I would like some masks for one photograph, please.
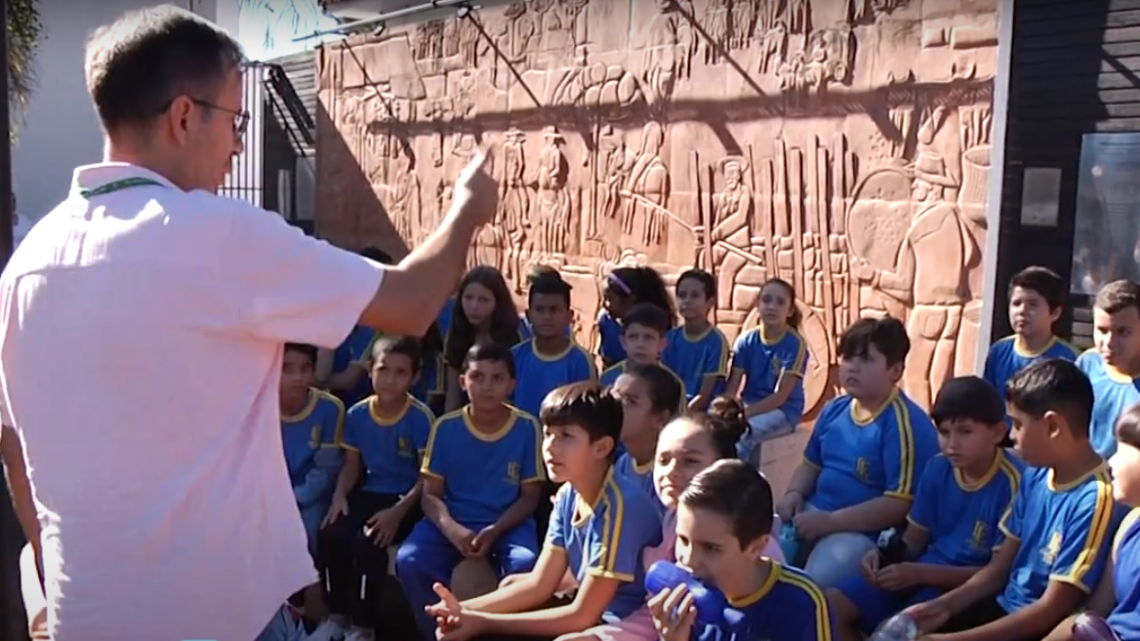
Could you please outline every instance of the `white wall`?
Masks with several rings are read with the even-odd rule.
[[[36,220],[52,209],[66,194],[74,167],[100,161],[103,153],[102,136],[93,107],[87,94],[83,70],[85,41],[92,31],[128,10],[158,4],[155,0],[101,0],[97,2],[74,2],[52,1],[38,3],[45,35],[37,55],[39,83],[29,103],[16,145],[13,149],[13,181],[20,216]],[[165,1],[192,9],[191,4],[203,4],[201,0]]]

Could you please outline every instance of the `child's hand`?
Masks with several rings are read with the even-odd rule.
[[[951,613],[936,599],[908,607],[902,611],[914,619],[923,638],[934,638],[926,635],[944,626],[951,617]]]
[[[876,574],[876,582],[879,587],[891,591],[902,591],[917,586],[919,582],[917,567],[912,563],[903,562],[891,565],[881,569]]]
[[[391,507],[377,512],[368,519],[365,526],[367,534],[378,547],[385,547],[391,545],[395,538],[400,524],[400,515]]]
[[[453,528],[444,533],[446,538],[451,542],[453,546],[465,556],[469,556],[472,543],[475,537],[475,533],[468,529],[460,525],[456,524]]]
[[[792,519],[798,536],[802,539],[808,541],[816,541],[835,531],[831,513],[823,511],[815,511],[811,512],[801,512]]]
[[[860,572],[862,576],[870,585],[877,586],[878,584],[877,575],[879,571],[881,558],[877,549],[869,551],[862,559],[860,566]]]
[[[489,552],[495,541],[499,535],[499,531],[497,527],[493,525],[484,528],[476,534],[471,544],[471,554],[475,556],[486,556]]]
[[[648,601],[648,605],[654,621],[655,628],[662,641],[689,641],[696,614],[696,610],[692,596],[684,584],[674,589],[666,589]]]
[[[346,498],[338,494],[334,494],[328,511],[321,524],[322,529],[336,522],[342,516],[346,516],[349,512]]]
[[[789,491],[778,501],[775,507],[777,514],[784,523],[791,523],[794,517],[801,512],[804,506],[804,497],[800,492],[794,491]]]

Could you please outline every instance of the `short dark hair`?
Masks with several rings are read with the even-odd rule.
[[[499,362],[505,365],[511,378],[516,378],[515,362],[510,348],[495,342],[482,342],[475,344],[468,350],[464,360],[464,371],[470,368],[471,364],[478,362]]]
[[[583,429],[593,442],[605,437],[611,438],[613,443],[611,454],[616,454],[616,446],[620,439],[623,419],[622,402],[607,389],[592,380],[562,386],[549,393],[542,402],[539,417],[540,421],[544,426],[555,427],[566,427],[575,425]]]
[[[387,335],[380,335],[373,343],[371,349],[371,355],[374,363],[381,354],[398,354],[406,356],[411,360],[413,374],[418,373],[422,367],[423,355],[422,343],[420,339],[405,336]]]
[[[633,306],[622,318],[623,330],[633,325],[639,325],[657,331],[664,338],[672,327],[672,321],[667,311],[654,304],[642,303]]]
[[[1051,358],[1033,363],[1014,374],[1006,383],[1006,397],[1009,403],[1018,410],[1034,418],[1039,418],[1049,411],[1057,412],[1065,417],[1077,436],[1088,437],[1094,401],[1094,393],[1088,377],[1073,363],[1063,359]]]
[[[395,262],[391,255],[378,247],[370,245],[360,250],[359,254],[364,257],[381,264],[388,265],[394,264]]]
[[[200,101],[210,101],[216,96],[228,73],[243,64],[245,58],[239,43],[222,29],[188,11],[165,5],[126,12],[115,21],[96,30],[87,41],[85,68],[87,86],[104,129],[109,133],[124,125],[140,125],[151,122],[177,97],[184,95]]]
[[[863,318],[850,325],[843,333],[839,340],[838,351],[840,358],[867,358],[871,346],[884,355],[888,366],[904,363],[909,352],[910,343],[905,326],[897,319],[888,316],[880,319],[870,318]]]
[[[1130,307],[1134,308],[1140,313],[1140,284],[1129,280],[1117,280],[1103,286],[1095,296],[1094,307],[1110,314],[1114,314]]]
[[[1067,291],[1066,282],[1055,272],[1045,267],[1039,266],[1030,266],[1016,273],[1010,280],[1008,294],[1012,297],[1013,290],[1018,287],[1034,292],[1043,297],[1051,310],[1055,310],[1064,307]]]
[[[1140,449],[1140,402],[1130,407],[1120,414],[1115,423],[1115,432],[1118,442]]]
[[[652,363],[635,363],[627,361],[620,375],[633,377],[644,381],[649,389],[649,398],[652,410],[656,412],[667,412],[671,415],[676,413],[681,404],[683,392],[681,384],[673,373],[660,364]]]
[[[528,304],[533,303],[535,295],[547,295],[560,296],[564,301],[568,308],[571,302],[571,294],[572,286],[567,283],[558,272],[553,270],[550,272],[545,272],[537,275],[530,281],[530,285],[528,291]]]
[[[755,468],[738,459],[725,459],[718,461],[695,476],[680,497],[680,503],[690,508],[704,509],[724,516],[731,522],[734,535],[743,547],[770,533],[773,525],[773,496],[769,483]]]
[[[286,343],[284,347],[284,352],[293,352],[298,353],[309,358],[309,359],[314,366],[318,357],[318,348],[312,345],[299,343]]]
[[[1005,423],[1006,409],[1003,401],[997,390],[988,382],[976,376],[963,376],[947,380],[937,394],[930,413],[935,424],[940,425],[943,421],[970,420],[989,426]]]
[[[679,289],[681,283],[686,280],[694,280],[701,284],[705,292],[706,298],[715,300],[717,297],[717,285],[716,280],[713,275],[706,271],[701,269],[689,269],[682,273],[677,280],[677,288]]]

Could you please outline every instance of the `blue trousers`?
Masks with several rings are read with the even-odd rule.
[[[464,558],[431,521],[422,519],[397,551],[396,572],[402,584],[424,640],[435,640],[436,621],[425,612],[426,607],[439,601],[432,588],[436,582],[449,586],[454,569]],[[532,519],[499,537],[491,549],[490,560],[499,577],[528,572],[532,570],[537,560],[538,545],[536,527]]]

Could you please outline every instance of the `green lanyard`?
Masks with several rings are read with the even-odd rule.
[[[88,199],[136,187],[149,186],[163,186],[163,184],[152,179],[141,177],[134,177],[110,182],[95,188],[80,190],[79,195],[83,198]]]

